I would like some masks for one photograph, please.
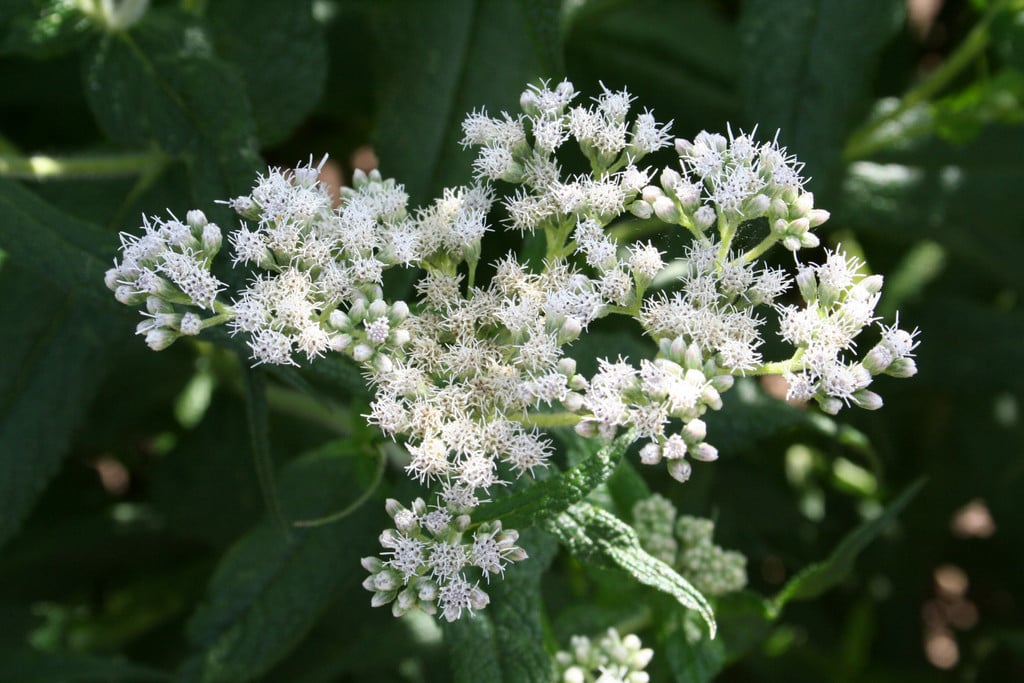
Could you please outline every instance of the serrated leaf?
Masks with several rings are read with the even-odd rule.
[[[582,561],[605,567],[615,567],[623,570],[638,582],[673,596],[684,607],[697,611],[707,624],[710,635],[714,638],[716,623],[712,609],[702,594],[669,566],[643,550],[635,531],[626,523],[612,514],[589,503],[583,502],[576,504],[545,523],[544,527],[556,535],[572,554]]]
[[[597,453],[566,471],[535,483],[520,493],[513,494],[482,505],[474,513],[474,521],[481,522],[500,520],[508,528],[525,529],[562,512],[585,497],[591,491],[611,476],[625,452],[635,439],[635,435],[631,432],[620,436],[600,449]]]
[[[557,549],[555,539],[537,528],[523,533],[519,544],[529,549],[531,558],[509,567],[502,579],[493,581],[487,589],[492,601],[486,610],[444,626],[445,638],[452,653],[452,661],[456,683],[549,683],[554,676],[553,659],[544,647],[543,601],[540,590],[540,578],[549,565]]]
[[[182,674],[206,681],[235,681],[256,678],[287,654],[299,642],[339,591],[357,590],[363,572],[357,557],[372,550],[376,526],[372,520],[375,506],[364,506],[334,524],[313,528],[293,529],[289,539],[272,520],[267,520],[243,536],[221,560],[209,586],[206,600],[188,622],[188,636],[200,652],[187,663]],[[360,494],[360,484],[353,475],[353,457],[369,457],[358,444],[346,440],[333,442],[284,466],[278,482],[285,516],[291,520],[321,517],[342,508]]]
[[[82,301],[95,304],[108,311],[120,310],[120,306],[103,284],[103,278],[114,252],[115,238],[100,229],[56,209],[16,183],[0,179],[0,212],[4,217],[0,224],[0,247],[10,255],[11,259],[37,275],[43,281],[64,292],[73,292]]]
[[[174,681],[174,677],[166,672],[126,661],[122,659],[58,653],[20,652],[4,654],[0,661],[0,683],[112,683],[121,682],[130,683]]]
[[[284,140],[316,105],[322,95],[327,75],[326,47],[320,26],[313,19],[310,2],[269,3],[246,0],[218,0],[209,4],[206,14],[218,55],[224,60],[239,67],[250,100],[259,138],[264,146]]]
[[[865,89],[881,50],[903,24],[905,1],[893,0],[867,3],[838,0],[751,0],[743,3],[740,24],[742,47],[741,89],[749,120],[757,123],[767,136],[780,129],[779,141],[806,164],[805,175],[814,178],[810,188],[821,195],[834,191],[842,163],[842,149],[847,134],[866,104]]]
[[[485,106],[494,114],[503,109],[517,112],[519,96],[526,85],[542,74],[532,48],[521,6],[515,2],[486,2],[482,0],[453,0],[442,3],[379,2],[374,5],[380,19],[377,29],[380,39],[378,109],[375,145],[384,175],[396,177],[405,184],[414,204],[422,203],[445,187],[470,181],[472,152],[460,148],[461,122],[469,111]]]
[[[55,210],[13,183],[0,182],[0,207],[5,217],[0,223],[0,245],[9,255],[0,276],[0,342],[0,439],[0,544],[16,531],[51,478],[56,473],[70,443],[70,439],[106,371],[115,339],[126,332],[122,325],[88,305],[103,292],[102,266],[94,254],[99,231]]]
[[[241,76],[215,57],[207,32],[192,19],[174,10],[150,10],[131,31],[107,35],[86,58],[84,76],[87,98],[100,126],[111,139],[133,145],[155,144],[172,155],[183,159],[189,167],[193,202],[219,219],[231,217],[228,211],[209,206],[214,201],[248,192],[257,169],[261,166],[256,150],[255,123]]]
[[[793,600],[807,600],[815,598],[843,581],[852,572],[855,560],[861,551],[865,548],[893,521],[925,484],[924,479],[919,479],[896,498],[879,516],[864,522],[844,538],[827,559],[823,562],[813,564],[805,568],[792,578],[774,598],[769,606],[771,616],[777,615],[787,603]]]

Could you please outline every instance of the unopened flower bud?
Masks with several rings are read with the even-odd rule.
[[[823,412],[830,415],[837,415],[843,406],[843,402],[839,398],[828,396],[824,397],[817,397],[819,405]]]
[[[352,323],[348,316],[343,312],[336,309],[330,313],[328,321],[331,326],[340,331],[350,330],[352,327]]]
[[[817,279],[813,268],[808,266],[801,266],[798,270],[796,280],[800,293],[805,302],[810,303],[814,302],[818,297]]]
[[[757,193],[744,203],[742,213],[745,219],[749,220],[766,214],[770,205],[771,200],[768,196],[761,193]]]
[[[660,175],[660,181],[661,185],[667,193],[674,194],[675,188],[679,185],[682,180],[681,174],[677,171],[671,168],[665,168]]]
[[[688,461],[684,459],[677,459],[669,462],[668,467],[668,471],[671,477],[675,479],[681,483],[685,483],[690,478],[692,471],[692,467]]]
[[[729,374],[716,374],[710,379],[711,384],[720,394],[731,389],[735,382],[735,377]]]
[[[769,216],[777,221],[788,218],[789,211],[789,207],[786,202],[781,199],[776,197],[771,200],[768,209]]]
[[[643,220],[649,219],[654,213],[650,204],[644,201],[637,200],[632,202],[627,206],[627,210],[634,216]]]
[[[814,206],[814,197],[812,192],[804,192],[791,204],[791,216],[796,217],[800,217],[807,216]]]
[[[807,214],[807,218],[810,228],[815,228],[826,222],[830,217],[830,212],[823,209],[813,209]]]
[[[362,343],[354,346],[352,353],[353,358],[358,362],[365,362],[371,358],[374,354],[373,348],[367,344]]]
[[[696,444],[702,442],[706,438],[707,432],[707,427],[705,422],[700,419],[693,419],[685,425],[681,433],[685,442]]]
[[[661,461],[662,457],[661,447],[655,442],[649,442],[639,450],[639,458],[642,464],[647,465],[656,465]]]
[[[352,342],[352,337],[348,334],[342,334],[331,338],[331,348],[337,352],[342,352],[350,346]]]
[[[382,299],[375,300],[368,306],[367,317],[371,319],[376,319],[385,316],[388,311],[388,307],[387,302]]]
[[[716,222],[717,218],[715,210],[711,206],[705,205],[698,209],[694,214],[693,220],[696,228],[701,231],[705,231],[709,228]]]
[[[820,239],[813,233],[807,232],[799,237],[799,243],[802,248],[817,248],[820,244]]]
[[[901,358],[896,358],[885,371],[887,375],[898,378],[908,378],[914,376],[917,372],[916,362],[912,358],[906,357]]]
[[[165,328],[155,328],[146,333],[145,340],[146,344],[154,351],[160,351],[165,349],[171,345],[177,339],[179,335],[172,330]]]
[[[642,190],[641,194],[642,200],[652,205],[656,200],[665,196],[663,190],[659,187],[652,185],[648,185]]]
[[[680,217],[680,212],[674,200],[666,196],[662,196],[655,199],[652,205],[654,212],[661,221],[672,224],[677,223]]]
[[[719,456],[717,449],[713,446],[703,441],[687,451],[688,453],[694,459],[705,462],[709,462],[717,460]]]
[[[693,151],[693,143],[687,139],[677,138],[675,141],[675,151],[680,157],[687,156]]]
[[[219,227],[213,223],[207,223],[202,229],[202,233],[201,238],[203,251],[206,256],[211,257],[219,251],[222,243],[222,233]]]
[[[883,405],[883,400],[881,396],[874,392],[866,389],[863,389],[853,393],[851,397],[854,403],[859,407],[868,410],[875,410],[880,409]]]
[[[574,392],[569,392],[562,400],[562,405],[570,412],[575,413],[579,411],[583,408],[583,397],[581,394]]]

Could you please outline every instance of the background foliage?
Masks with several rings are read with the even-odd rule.
[[[107,33],[68,0],[5,0],[0,6],[0,556],[0,681],[541,681],[570,634],[632,628],[656,651],[652,680],[1006,680],[1024,677],[1024,531],[1018,501],[1024,478],[1019,400],[1024,387],[1024,268],[1024,6],[1011,1],[937,2],[814,0],[602,0],[158,1],[127,33]],[[720,639],[692,646],[682,635],[687,614],[662,594],[622,580],[618,570],[628,530],[604,508],[571,508],[576,535],[560,533],[571,557],[539,526],[524,536],[534,559],[511,570],[481,617],[440,629],[429,619],[396,619],[370,607],[357,558],[375,552],[385,496],[412,497],[399,471],[377,471],[381,439],[360,423],[367,396],[353,368],[340,362],[265,377],[248,372],[228,340],[176,345],[158,356],[132,336],[134,321],[101,284],[122,229],[135,229],[140,213],[183,212],[245,191],[265,163],[288,164],[327,152],[350,174],[354,152],[372,143],[385,175],[404,181],[416,204],[469,175],[469,158],[458,145],[460,117],[473,108],[513,109],[525,82],[565,76],[584,92],[625,85],[682,136],[732,126],[773,132],[806,163],[817,205],[834,211],[824,240],[864,254],[871,268],[888,276],[882,310],[922,329],[918,378],[882,387],[888,405],[879,413],[844,412],[833,421],[778,402],[753,385],[735,390],[711,427],[724,457],[683,487],[618,466],[604,490],[621,518],[650,487],[670,497],[683,512],[714,517],[718,542],[749,556],[752,589],[717,603]],[[580,356],[638,352],[638,341],[622,330],[597,330],[578,346]],[[318,518],[348,507],[355,511],[330,526],[283,529],[279,521]],[[268,515],[262,491],[274,480],[281,508]],[[214,207],[214,220],[233,227],[231,215]]]

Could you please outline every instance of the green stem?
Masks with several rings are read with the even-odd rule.
[[[885,142],[871,139],[890,122],[897,120],[907,112],[918,105],[928,101],[944,89],[989,46],[989,29],[995,17],[1008,6],[1010,0],[996,0],[959,46],[940,67],[935,70],[917,86],[906,93],[896,108],[884,115],[867,123],[851,135],[844,149],[844,158],[848,161],[860,159],[886,146]]]
[[[509,418],[527,427],[551,428],[573,426],[580,422],[582,417],[574,413],[562,412],[557,413],[527,413],[515,416]]]
[[[793,356],[789,360],[764,363],[751,371],[747,371],[746,374],[753,375],[780,375],[802,369],[803,365],[802,358],[805,350],[801,348],[796,351]]]
[[[26,156],[8,153],[0,153],[0,176],[33,181],[85,179],[102,179],[151,173],[163,167],[167,160],[166,156],[158,151],[136,153],[65,157],[55,157],[44,155],[34,155]]]
[[[757,258],[767,251],[778,242],[778,237],[774,235],[769,235],[759,243],[736,259],[734,263],[746,264]]]

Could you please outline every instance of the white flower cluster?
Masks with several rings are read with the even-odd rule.
[[[209,222],[202,211],[188,211],[185,223],[172,216],[170,220],[143,217],[142,235],[121,234],[121,259],[105,274],[105,282],[119,302],[129,305],[145,304],[144,320],[136,327],[137,334],[144,335],[148,345],[155,350],[163,350],[181,336],[194,336],[207,326],[224,322],[225,318],[215,316],[204,320],[193,310],[221,311],[217,296],[226,286],[209,272],[210,263],[221,247],[222,233],[218,226]]]
[[[644,671],[654,654],[652,649],[643,647],[639,638],[632,633],[622,637],[615,628],[611,628],[596,642],[585,636],[572,636],[569,651],[561,651],[556,654],[556,661],[560,683],[648,683],[650,676]]]
[[[371,603],[376,607],[391,603],[393,614],[397,617],[416,607],[429,614],[439,613],[449,622],[475,609],[482,609],[490,602],[487,594],[467,578],[465,569],[475,567],[489,580],[490,574],[502,574],[508,562],[526,559],[525,551],[515,545],[518,535],[515,530],[503,531],[500,522],[483,524],[470,531],[471,519],[466,515],[453,516],[446,508],[438,507],[429,510],[423,499],[416,499],[410,509],[389,498],[385,507],[395,523],[395,528],[384,531],[380,539],[386,560],[375,557],[363,558],[363,567],[372,574],[362,583],[366,589],[375,592]]]
[[[357,174],[336,208],[318,176],[322,164],[267,170],[249,194],[226,202],[246,221],[229,236],[233,266],[249,273],[247,284],[224,301],[224,285],[209,271],[221,242],[220,231],[196,211],[185,221],[144,221],[142,237],[123,236],[123,256],[106,278],[122,303],[147,306],[141,331],[155,350],[218,323],[246,339],[255,364],[287,364],[339,351],[362,365],[376,394],[367,420],[407,446],[409,476],[434,490],[431,503],[417,502],[382,538],[385,559],[367,560],[375,604],[394,600],[397,611],[430,604],[447,618],[487,602],[468,576],[489,569],[469,559],[447,574],[430,560],[434,549],[451,545],[473,558],[460,534],[502,537],[502,564],[522,558],[511,531],[474,529],[468,519],[494,486],[546,466],[554,446],[537,428],[551,411],[584,436],[612,437],[620,429],[631,429],[648,441],[639,454],[647,465],[665,461],[672,477],[685,482],[693,462],[717,459],[701,415],[718,408],[737,374],[780,374],[790,379],[792,398],[816,398],[827,411],[849,403],[874,408],[881,400],[865,389],[872,375],[911,376],[914,333],[882,327],[882,342],[858,362],[852,356],[856,336],[873,318],[881,278],[859,276],[860,264],[834,252],[821,266],[800,266],[795,278],[806,306],[782,305],[792,279],[785,271],[757,265],[757,258],[776,242],[793,251],[819,244],[810,230],[828,218],[802,189],[801,165],[775,142],[758,143],[750,136],[699,134],[694,141],[675,140],[679,165],[657,171],[637,166],[645,155],[671,145],[668,128],[647,111],[632,116],[629,92],[605,90],[589,105],[572,105],[577,91],[566,82],[529,87],[521,96],[522,114],[493,117],[475,111],[463,122],[463,146],[477,148],[474,185],[447,190],[427,207],[411,213],[403,187],[377,173]],[[612,314],[634,318],[658,346],[653,360],[604,359],[593,378],[580,375],[567,347],[596,320]],[[652,243],[620,243],[606,227],[628,213],[683,226],[693,237],[682,258],[683,272],[669,292],[648,294],[666,262]],[[493,228],[493,214],[504,214],[508,228],[544,235],[545,259],[526,261],[511,253],[497,261],[486,285],[475,282],[483,235]],[[783,338],[797,347],[792,359],[765,363],[760,350],[766,315],[778,312]],[[422,269],[415,301],[387,300],[384,295],[385,272],[394,266]],[[590,173],[570,176],[561,168],[570,140],[592,168]],[[450,528],[422,526],[440,515],[452,520]],[[761,240],[744,252],[735,247]]]

